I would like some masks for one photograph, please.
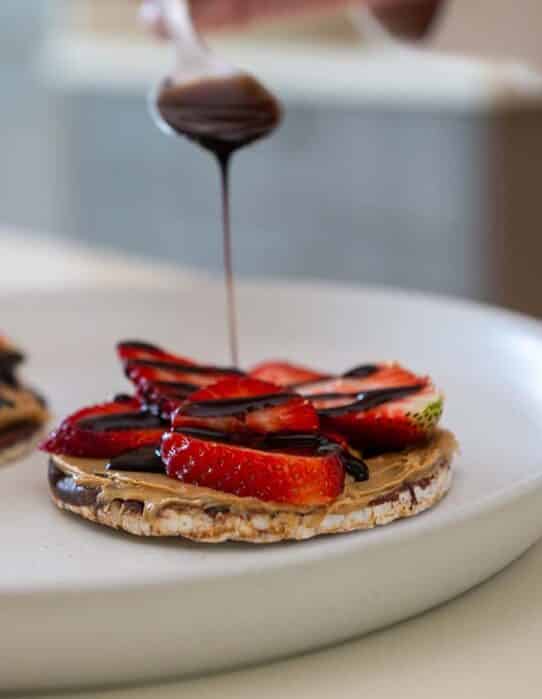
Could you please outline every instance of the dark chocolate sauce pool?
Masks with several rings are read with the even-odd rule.
[[[176,86],[171,80],[164,83],[158,95],[157,108],[162,118],[176,133],[187,137],[213,153],[216,157],[220,167],[222,191],[224,258],[229,336],[232,364],[239,365],[237,322],[232,253],[230,205],[230,160],[234,152],[270,134],[279,124],[281,117],[281,109],[276,99],[257,81],[249,75],[240,73],[229,77],[206,79]]]
[[[50,459],[49,463],[48,474],[49,483],[52,491],[58,498],[69,505],[80,506],[90,506],[94,505],[99,494],[100,489],[79,485],[72,475],[65,473],[55,465],[54,460]]]
[[[158,443],[156,446],[146,446],[123,454],[112,458],[110,460],[106,466],[106,471],[114,470],[164,474],[165,468],[159,453],[160,447]]]

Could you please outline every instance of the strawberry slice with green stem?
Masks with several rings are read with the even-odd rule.
[[[443,396],[434,386],[428,377],[420,377],[396,363],[386,363],[361,365],[338,377],[326,377],[321,375],[312,380],[297,382],[297,376],[303,376],[304,368],[283,363],[269,363],[258,367],[250,375],[274,374],[282,385],[291,387],[311,400],[321,419],[323,428],[335,431],[345,436],[353,445],[368,451],[399,450],[422,442],[431,436],[437,426],[443,410]]]
[[[443,411],[443,397],[428,377],[420,377],[396,364],[378,365],[377,370],[364,377],[347,376],[300,387],[299,392],[309,397],[321,418],[323,425],[344,435],[353,445],[365,450],[389,451],[402,449],[426,441],[435,430]]]
[[[141,403],[136,399],[125,399],[117,402],[103,404],[85,408],[67,417],[49,436],[39,447],[49,453],[85,458],[110,458],[146,446],[159,445],[167,425],[159,418],[141,407]]]

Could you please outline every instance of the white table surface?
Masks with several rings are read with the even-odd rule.
[[[534,697],[542,696],[540,667],[542,651],[542,543],[539,543],[518,561],[493,579],[450,603],[415,619],[335,648],[273,664],[216,676],[149,687],[82,693],[65,693],[61,696],[106,699],[211,699],[217,697],[241,699],[337,698],[346,699],[367,696],[373,699],[389,699],[396,696],[419,699]],[[3,270],[0,279],[0,290],[68,287],[72,285],[171,285],[192,275],[167,265],[155,265],[104,252],[95,252],[73,244],[37,239],[13,231],[0,233],[0,258]]]

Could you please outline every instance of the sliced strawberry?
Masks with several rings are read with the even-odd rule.
[[[200,427],[226,433],[255,433],[260,434],[283,433],[315,433],[319,427],[319,420],[314,408],[308,400],[284,390],[270,383],[244,377],[234,377],[226,379],[193,393],[185,404],[181,406],[173,417],[173,428],[180,429],[187,427]]]
[[[423,441],[433,432],[441,416],[443,405],[443,396],[435,388],[429,378],[418,376],[397,364],[374,365],[375,370],[369,372],[355,371],[346,376],[300,387],[299,392],[311,399],[321,418],[324,426],[341,433],[353,444],[361,448],[384,450],[400,449]]]
[[[323,455],[304,455],[265,451],[223,443],[203,440],[186,434],[172,432],[165,435],[162,442],[161,453],[168,475],[184,482],[225,492],[244,497],[252,497],[267,501],[309,506],[326,504],[332,501],[343,491],[345,473],[341,459],[337,451],[333,450]]]
[[[231,375],[237,376],[241,372],[211,367],[202,367],[198,365],[188,365],[184,367],[166,362],[136,360],[127,364],[126,373],[129,379],[136,385],[138,394],[148,405],[156,408],[165,417],[169,417],[186,399],[190,395],[202,387],[212,385],[226,376]]]
[[[157,368],[158,362],[148,363],[143,360],[135,360],[126,364],[126,374],[129,379],[136,387],[138,396],[148,405],[156,408],[159,413],[167,417],[193,392],[198,389],[198,385],[192,382],[192,378],[178,370],[168,370]]]
[[[443,398],[427,377],[420,377],[397,364],[368,364],[359,366],[338,377],[328,377],[306,368],[279,362],[271,362],[259,366],[251,371],[251,376],[262,378],[272,378],[278,385],[294,387],[297,392],[311,399],[321,417],[323,427],[340,432],[353,443],[362,448],[384,450],[398,449],[421,442],[430,435],[438,423],[443,408]],[[408,389],[405,394],[374,393],[366,395],[367,391],[379,391],[403,387]],[[351,406],[355,403],[357,409],[340,410],[345,406]]]
[[[150,445],[158,445],[166,427],[159,418],[147,411],[141,409],[141,403],[135,399],[124,399],[117,402],[103,404],[82,409],[68,417],[49,436],[40,446],[42,450],[50,453],[89,458],[110,458],[140,447]]]
[[[319,380],[325,378],[329,377],[325,374],[312,370],[302,366],[280,361],[272,361],[259,364],[250,371],[250,376],[257,379],[270,382],[280,386],[293,386]]]
[[[124,341],[117,344],[117,353],[124,365],[126,374],[136,387],[138,395],[145,403],[168,415],[192,392],[198,388],[198,384],[185,380],[185,375],[179,371],[181,367],[190,367],[195,365],[191,360],[169,352],[149,343],[138,341]],[[169,371],[163,370],[164,366],[169,367]]]
[[[199,388],[215,383],[223,377],[244,375],[242,371],[235,369],[201,365],[152,345],[133,341],[120,343],[117,348],[120,357],[124,364],[127,377],[134,383],[139,397],[148,405],[167,418],[181,405],[188,396]]]

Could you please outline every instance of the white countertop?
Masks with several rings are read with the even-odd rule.
[[[335,648],[269,665],[211,677],[144,688],[61,695],[100,699],[210,699],[217,697],[244,699],[331,698],[350,699],[367,695],[372,699],[388,699],[395,696],[416,699],[456,699],[460,697],[539,697],[541,693],[539,665],[542,645],[542,543],[539,543],[517,562],[490,581],[450,603],[413,620]],[[191,278],[192,274],[166,265],[154,265],[105,252],[95,252],[71,243],[36,239],[13,231],[0,234],[0,258],[3,264],[0,291],[45,288],[68,288],[73,285],[132,285],[137,284],[168,286]]]

